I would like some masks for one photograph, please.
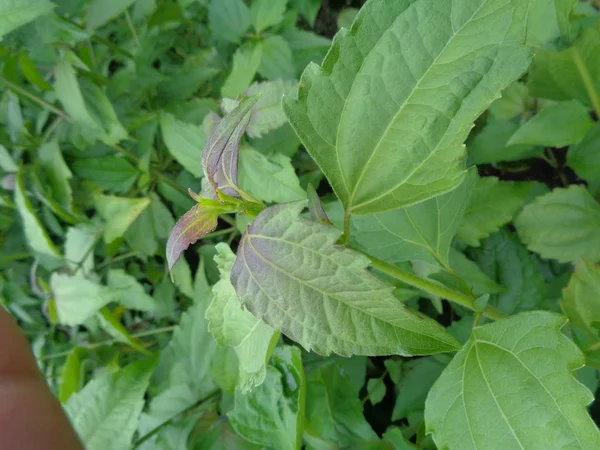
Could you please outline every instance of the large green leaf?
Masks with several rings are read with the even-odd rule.
[[[245,395],[240,390],[236,391],[234,409],[229,415],[233,427],[241,436],[250,441],[261,445],[283,450],[299,450],[302,445],[302,437],[304,421],[305,385],[305,378],[300,349],[290,346],[284,346],[276,349],[272,359],[272,365],[268,367],[265,382]]]
[[[231,279],[240,300],[254,315],[308,349],[326,355],[333,352],[346,356],[354,354],[373,355],[401,354],[406,355],[438,353],[455,350],[458,344],[434,321],[411,312],[393,296],[391,286],[386,285],[367,272],[368,259],[358,252],[334,245],[341,232],[330,226],[298,218],[306,202],[297,202],[271,207],[262,212],[248,227],[241,240]]]
[[[477,178],[476,172],[472,170],[460,186],[448,193],[443,194],[415,205],[377,214],[355,217],[352,221],[351,239],[359,248],[376,257],[390,263],[397,263],[405,261],[418,260],[449,268],[449,253],[450,247],[461,221]]]
[[[519,236],[529,249],[540,254],[543,258],[554,259],[564,262],[576,261],[580,258],[588,258],[593,261],[600,260],[600,206],[584,187],[579,185],[573,185],[565,189],[560,188],[538,198],[532,203],[526,206],[515,221]]]
[[[512,82],[524,72],[530,62],[530,53],[518,44],[524,40],[524,27],[529,2],[497,0],[404,0],[400,1],[370,1],[361,9],[351,30],[340,30],[321,68],[311,64],[302,75],[298,101],[286,101],[284,105],[288,118],[310,153],[320,166],[347,210],[357,214],[373,213],[412,204],[449,190],[459,184],[463,177],[464,142],[475,119]]]
[[[21,168],[16,176],[16,180],[14,192],[14,201],[22,221],[23,230],[28,246],[37,253],[53,260],[59,260],[61,256],[35,212],[25,190],[24,172]]]
[[[91,381],[83,388],[81,392],[72,394],[66,406],[66,410],[76,431],[82,440],[87,450],[104,450],[108,449],[121,450],[129,449],[135,432],[141,411],[144,405],[144,396],[152,373],[156,364],[156,358],[148,358],[132,364],[114,373],[107,373]]]
[[[336,445],[346,448],[360,441],[374,440],[378,437],[363,416],[363,406],[358,396],[359,392],[355,387],[349,375],[340,363],[330,363],[325,366],[311,371],[307,373],[306,412],[306,433],[313,438],[328,441],[331,446]]]
[[[503,225],[511,221],[532,191],[537,185],[531,182],[518,182],[500,181],[495,177],[482,177],[477,180],[473,189],[473,193],[471,197],[457,234],[460,239],[471,246],[478,246],[481,240],[497,230]]]
[[[6,34],[15,29],[25,24],[50,11],[54,8],[54,4],[47,0],[2,0],[0,3],[0,39]]]
[[[425,413],[427,428],[439,448],[467,450],[484,448],[521,449],[561,449],[568,448],[587,449],[600,448],[600,433],[587,413],[586,407],[593,399],[593,395],[573,377],[572,371],[584,365],[582,354],[560,331],[567,321],[563,316],[546,312],[526,313],[474,329],[471,339],[455,357],[432,388],[427,399]]]
[[[209,330],[219,344],[233,347],[239,361],[239,384],[241,391],[245,393],[254,387],[260,385],[265,379],[268,361],[280,334],[242,308],[230,280],[230,275],[236,256],[224,242],[216,245],[218,254],[215,258],[219,266],[222,278],[213,286],[213,296],[212,301],[206,313],[206,317],[209,323]]]

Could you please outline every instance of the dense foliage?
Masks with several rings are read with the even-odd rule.
[[[600,382],[600,85],[600,19],[598,2],[570,0],[370,0],[366,2],[295,0],[0,0],[0,177],[0,302],[21,324],[49,386],[56,393],[87,449],[98,449],[483,449],[600,448],[594,397]]]

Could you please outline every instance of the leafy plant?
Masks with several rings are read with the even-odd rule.
[[[20,321],[50,387],[56,392],[87,449],[247,448],[502,449],[600,448],[594,399],[599,384],[600,244],[599,221],[600,16],[595,2],[539,0],[371,0],[351,4],[305,0],[12,1],[0,0],[1,69],[0,134],[0,302]],[[343,27],[329,40],[336,22]]]

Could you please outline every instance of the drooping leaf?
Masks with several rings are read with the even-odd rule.
[[[292,51],[287,41],[279,35],[272,35],[263,40],[263,52],[260,65],[259,64],[258,72],[261,76],[269,80],[275,80],[279,79],[288,80],[296,79],[296,72],[293,59]]]
[[[515,221],[515,225],[521,239],[530,249],[545,258],[549,258],[564,262],[577,261],[580,257],[595,261],[600,259],[600,206],[584,187],[579,185],[573,185],[565,189],[558,188],[549,193],[538,198],[533,202],[525,207]]]
[[[450,247],[461,221],[477,179],[476,171],[471,171],[458,188],[415,205],[377,214],[354,217],[352,221],[351,239],[359,248],[376,257],[390,263],[418,260],[448,268],[450,264],[448,260]]]
[[[582,448],[596,448],[600,446],[600,433],[587,413],[586,407],[593,399],[592,394],[572,377],[572,371],[584,365],[583,357],[577,347],[560,332],[566,321],[563,316],[546,312],[525,313],[491,324],[475,328],[468,343],[454,358],[434,385],[427,398],[425,413],[427,428],[439,448],[458,449],[495,448],[512,449],[538,448],[557,449],[569,447]]]
[[[291,346],[277,347],[273,355],[272,364],[268,367],[265,382],[245,395],[238,390],[235,395],[235,404],[233,410],[229,415],[232,426],[240,435],[251,442],[262,445],[284,450],[299,450],[302,445],[302,437],[304,420],[305,384],[305,378],[300,349]]]
[[[144,403],[144,395],[148,385],[150,377],[156,365],[156,358],[151,357],[129,365],[115,373],[107,373],[91,381],[78,393],[72,394],[66,406],[66,410],[76,431],[88,450],[103,450],[107,449],[124,450],[130,447]]]
[[[494,177],[483,177],[478,179],[473,188],[473,192],[458,231],[457,236],[469,246],[478,246],[481,240],[497,230],[503,225],[511,221],[515,215],[523,205],[525,200],[536,186],[537,183],[501,181]]]
[[[232,67],[231,71],[221,89],[221,94],[223,97],[236,98],[244,92],[250,85],[259,67],[262,54],[262,44],[259,42],[250,42],[244,44],[237,49],[233,56]]]
[[[250,10],[242,0],[211,0],[208,7],[209,21],[209,25],[211,32],[215,38],[230,42],[237,43],[243,35],[250,27],[252,18]]]
[[[23,231],[27,244],[32,250],[53,260],[59,260],[61,256],[35,212],[26,192],[23,168],[16,173],[16,181],[14,191],[14,201],[22,221]]]
[[[562,147],[579,142],[585,135],[588,130],[593,124],[586,107],[574,99],[569,101],[558,102],[543,109],[514,133],[506,145],[536,145],[552,147]]]
[[[252,84],[243,94],[249,96],[260,95],[253,109],[250,120],[246,128],[246,132],[250,138],[259,138],[264,134],[280,127],[286,123],[286,118],[282,106],[282,100],[284,96],[294,96],[297,88],[297,82],[288,80],[274,80],[276,81],[257,82]],[[239,102],[228,99],[224,99],[222,105],[226,113],[229,113]]]
[[[93,316],[102,308],[112,301],[112,295],[105,287],[93,281],[84,278],[80,276],[71,276],[58,273],[53,273],[50,279],[50,283],[59,323],[70,326],[76,326],[82,324]]]
[[[463,177],[464,142],[474,120],[508,85],[519,77],[529,64],[529,52],[518,44],[523,41],[528,2],[506,2],[502,0],[464,0],[444,1],[421,0],[390,2],[368,1],[359,13],[351,30],[341,30],[321,68],[311,64],[301,78],[298,102],[286,101],[284,107],[290,121],[311,155],[320,166],[347,210],[356,214],[374,213],[409,205],[449,190],[458,185]]]
[[[528,85],[531,95],[561,101],[575,99],[586,105],[592,105],[591,100],[582,75],[582,70],[588,74],[593,87],[596,92],[600,92],[600,66],[596,63],[600,58],[600,23],[592,27],[586,28],[577,39],[573,46],[561,52],[555,52],[543,50],[537,51],[528,77]]]
[[[283,203],[305,199],[307,195],[301,187],[290,158],[280,154],[275,154],[269,157],[251,148],[245,147],[239,152],[239,183],[241,188],[255,198],[267,202]]]
[[[114,301],[130,309],[142,311],[154,311],[156,308],[156,302],[151,296],[147,294],[144,288],[133,276],[128,274],[123,269],[113,269],[108,272],[108,278],[107,283],[113,296]]]
[[[536,262],[515,234],[504,229],[492,235],[482,243],[481,251],[477,255],[477,261],[482,270],[493,280],[504,287],[504,292],[500,292],[491,296],[490,303],[508,315],[542,308],[543,302],[546,297],[546,283],[538,267]]]
[[[346,448],[358,442],[376,439],[376,434],[366,420],[363,414],[363,407],[358,396],[359,392],[355,387],[350,376],[340,363],[330,363],[325,366],[307,373],[306,412],[306,434],[326,441],[332,445],[340,446]]]
[[[167,242],[166,251],[168,266],[169,270],[171,270],[182,254],[189,246],[216,228],[220,211],[209,206],[204,206],[200,204],[196,204],[178,220],[173,229]]]
[[[251,389],[261,384],[265,379],[268,361],[279,337],[279,333],[255,317],[241,306],[230,280],[230,275],[236,256],[224,242],[216,245],[218,254],[215,258],[219,266],[222,278],[213,286],[213,296],[212,301],[206,313],[206,317],[209,323],[209,330],[215,339],[220,345],[233,347],[239,361],[239,388],[245,394]]]
[[[254,29],[259,34],[266,29],[272,26],[278,25],[283,20],[287,2],[289,0],[256,0],[252,2],[251,9],[252,21]]]
[[[202,149],[205,145],[206,141],[206,135],[200,126],[195,125],[177,120],[173,115],[166,113],[162,113],[160,119],[162,135],[169,152],[184,168],[195,176],[199,178],[203,175],[201,162],[202,156]]]
[[[105,220],[104,231],[104,238],[105,242],[110,243],[116,239],[124,235],[128,228],[147,207],[150,203],[150,199],[146,198],[128,198],[112,196],[96,195],[94,198],[94,203],[99,215]]]
[[[0,39],[6,34],[15,29],[49,12],[54,8],[54,4],[47,0],[3,0],[0,4]]]
[[[298,218],[306,202],[298,202],[267,208],[249,225],[240,242],[237,259],[232,271],[231,279],[240,300],[252,314],[299,343],[306,349],[327,355],[333,352],[346,356],[354,354],[373,355],[400,354],[404,355],[436,353],[455,350],[457,344],[435,321],[417,315],[404,307],[392,294],[392,289],[367,272],[368,259],[358,252],[334,245],[341,233],[335,228]]]
[[[246,97],[240,101],[239,105],[235,108],[221,120],[209,138],[202,153],[202,167],[205,175],[210,182],[214,190],[234,197],[239,196],[237,183],[238,165],[238,157],[240,142],[251,115],[251,110],[258,99],[257,97]]]

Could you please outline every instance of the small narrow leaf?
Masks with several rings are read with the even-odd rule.
[[[516,218],[515,223],[519,236],[529,249],[548,259],[556,259],[562,262],[569,262],[584,258],[595,261],[600,259],[600,206],[584,187],[579,185],[573,185],[565,189],[560,188],[540,197],[524,208],[520,215]]]
[[[211,135],[202,153],[202,167],[205,175],[210,182],[214,190],[233,197],[239,196],[237,182],[239,144],[251,115],[251,110],[259,97],[243,98],[239,105],[221,120]]]
[[[183,252],[192,244],[216,228],[220,211],[200,204],[196,204],[177,221],[168,239],[166,249],[166,253],[169,271],[171,270]]]
[[[463,450],[485,448],[520,449],[559,449],[570,448],[587,449],[600,448],[600,433],[585,408],[593,399],[593,395],[573,377],[572,371],[584,366],[584,359],[577,347],[562,334],[561,329],[567,320],[561,315],[545,312],[526,313],[474,329],[470,340],[454,358],[431,389],[426,402],[425,417],[427,428],[439,448]]]
[[[240,300],[254,315],[308,349],[326,355],[334,352],[347,357],[352,354],[371,355],[420,355],[455,350],[458,345],[435,321],[416,314],[405,308],[392,294],[393,288],[384,284],[366,271],[368,259],[358,252],[334,245],[341,233],[332,227],[298,218],[306,202],[298,202],[266,208],[248,227],[241,240],[231,279]]]

